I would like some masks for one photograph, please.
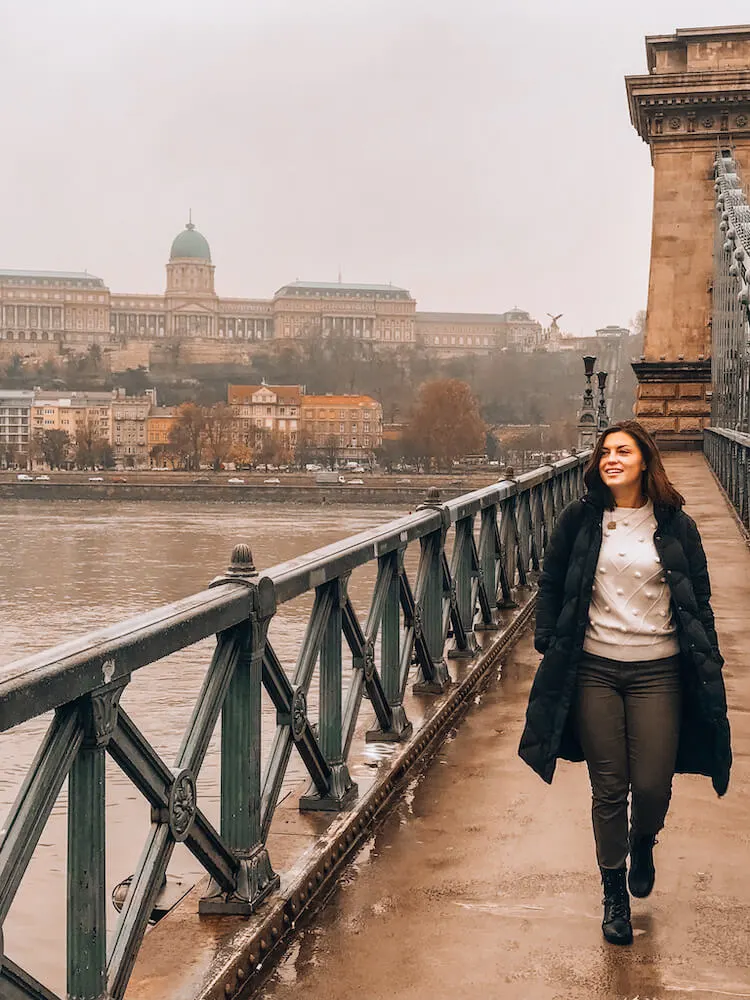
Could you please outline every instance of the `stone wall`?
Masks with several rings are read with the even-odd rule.
[[[679,439],[678,447],[685,448],[698,447],[702,439],[703,428],[710,425],[710,403],[707,395],[710,385],[703,383],[662,383],[642,383],[638,385],[636,411],[638,418],[645,427],[663,441],[667,439],[674,448],[675,444],[673,436]]]
[[[199,484],[147,485],[76,483],[10,482],[0,484],[0,500],[70,501],[91,500],[122,501],[150,501],[224,503],[274,503],[308,505],[339,505],[358,504],[399,507],[402,512],[414,510],[418,504],[425,502],[426,486],[415,487],[281,486],[265,486],[255,485],[239,486]],[[465,487],[441,489],[441,501],[451,499],[466,491]]]

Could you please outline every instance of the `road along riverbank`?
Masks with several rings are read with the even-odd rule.
[[[252,504],[280,503],[305,505],[348,504],[387,505],[410,509],[424,500],[431,481],[425,477],[425,482],[410,486],[288,485],[282,482],[278,485],[241,485],[189,483],[169,484],[89,483],[22,482],[0,483],[0,500],[30,500],[63,501],[98,500],[131,502],[146,501]],[[450,499],[468,491],[466,485],[440,488],[440,500]]]

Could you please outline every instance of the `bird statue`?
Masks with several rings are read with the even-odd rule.
[[[552,326],[557,326],[557,321],[565,314],[559,314],[555,315],[548,313],[545,314],[552,320]]]

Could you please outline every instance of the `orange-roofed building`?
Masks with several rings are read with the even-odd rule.
[[[259,385],[228,385],[228,405],[232,408],[235,419],[235,437],[239,440],[248,443],[252,442],[265,431],[272,433],[277,432],[285,437],[292,447],[296,446],[300,423],[300,405],[304,386],[296,385],[269,385],[264,382]]]
[[[329,447],[334,438],[337,444],[339,461],[360,461],[370,459],[373,453],[382,446],[382,406],[368,395],[326,395],[303,395],[301,404],[302,420],[302,430],[309,443],[317,449]]]
[[[146,420],[146,435],[149,454],[156,445],[166,446],[169,442],[169,435],[177,420],[176,407],[152,406]]]

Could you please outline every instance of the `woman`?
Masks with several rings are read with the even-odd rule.
[[[648,897],[654,883],[653,845],[666,817],[674,772],[708,775],[719,797],[728,789],[731,755],[721,657],[710,602],[710,582],[699,532],[693,520],[682,511],[684,499],[669,481],[654,439],[638,422],[630,420],[609,427],[600,437],[584,473],[586,495],[563,509],[547,548],[539,587],[534,647],[544,655],[532,687],[519,754],[545,781],[551,782],[558,758],[587,762],[592,791],[594,837],[604,890],[603,935],[612,944],[632,943],[629,895]],[[631,793],[630,830],[627,807]]]

